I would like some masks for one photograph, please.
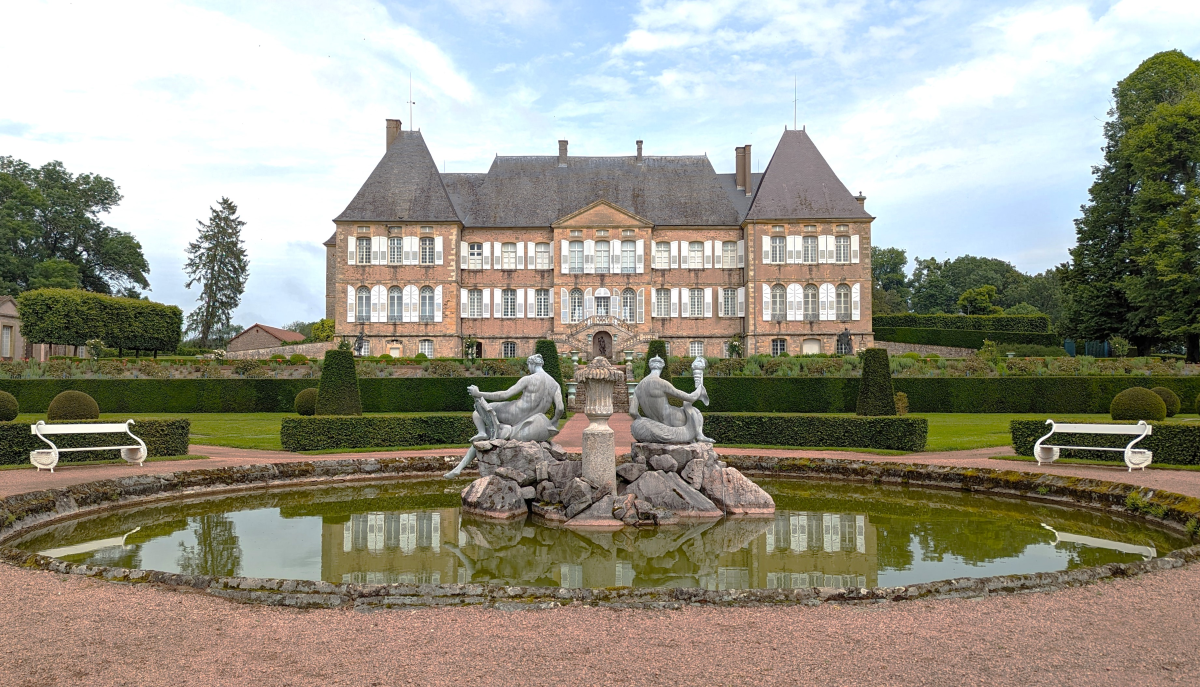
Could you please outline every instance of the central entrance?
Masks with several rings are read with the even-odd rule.
[[[598,331],[593,336],[593,357],[598,357],[611,358],[612,355],[613,343],[612,335],[606,331]]]

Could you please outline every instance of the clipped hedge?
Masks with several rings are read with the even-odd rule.
[[[1050,333],[995,331],[925,328],[892,328],[875,326],[874,331],[874,339],[878,341],[978,349],[982,347],[985,339],[1000,344],[1028,344],[1044,346],[1059,346],[1062,342],[1061,338]]]
[[[352,353],[348,350],[328,350],[324,357],[315,408],[315,413],[319,415],[361,415],[363,410],[355,363]]]
[[[948,330],[971,330],[993,332],[1019,332],[1046,333],[1050,331],[1050,318],[1045,315],[945,315],[897,314],[893,315],[877,315],[872,318],[873,328],[924,328]]]
[[[928,422],[925,418],[891,417],[857,417],[771,413],[710,413],[705,415],[704,431],[719,444],[765,444],[785,446],[867,448],[907,451],[921,451],[925,447],[928,431]]]
[[[417,416],[325,416],[284,418],[281,427],[281,442],[284,449],[290,451],[392,447],[453,444],[466,444],[475,433],[475,427],[469,415],[421,415]]]
[[[23,337],[30,342],[70,345],[82,345],[92,339],[101,339],[108,348],[151,351],[175,351],[180,344],[183,321],[182,311],[178,307],[134,298],[116,297],[74,289],[40,289],[22,292],[17,298]]]
[[[888,416],[897,415],[895,396],[889,369],[888,352],[883,348],[868,348],[863,353],[863,365],[862,376],[859,386],[859,395],[857,401],[856,414],[862,416]]]
[[[184,455],[188,453],[190,421],[186,419],[137,419],[132,428],[133,433],[146,443],[149,457]],[[28,463],[30,451],[49,447],[30,431],[30,423],[0,422],[0,464],[17,464]],[[133,443],[125,433],[106,433],[100,434],[54,435],[51,440],[60,448],[92,446],[118,446]],[[79,462],[119,458],[119,454],[113,450],[60,453],[60,463]],[[111,423],[115,420],[91,421],[78,422],[57,422],[52,424],[64,424]]]
[[[1153,434],[1138,442],[1135,447],[1153,451],[1153,463],[1180,465],[1200,465],[1200,426],[1177,423],[1163,423],[1151,422]],[[1049,431],[1048,425],[1038,420],[1014,420],[1009,423],[1014,451],[1019,455],[1032,456],[1034,443]],[[1104,435],[1055,433],[1050,441],[1054,444],[1065,445],[1107,447],[1117,448],[1126,446],[1133,437],[1129,435]],[[1063,449],[1060,454],[1063,458],[1080,458],[1107,461],[1124,464],[1122,452]]]

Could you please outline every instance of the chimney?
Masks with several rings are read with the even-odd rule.
[[[745,192],[747,196],[752,196],[752,177],[751,154],[751,144],[744,145],[743,165],[744,169],[742,176],[743,176]]]
[[[744,147],[737,147],[735,150],[735,182],[737,191],[745,189],[744,170],[744,163],[745,151]]]
[[[859,194],[854,197],[855,199],[860,205],[865,207],[865,202],[866,198],[860,190]]]
[[[395,119],[386,119],[386,148],[390,148],[395,139],[399,137],[402,130],[402,124],[401,120]]]
[[[568,140],[559,140],[558,143],[559,147],[558,162],[558,166],[563,167],[567,166],[568,146]]]
[[[637,140],[636,143],[637,152],[636,157],[636,162],[640,164],[643,160],[643,140]]]

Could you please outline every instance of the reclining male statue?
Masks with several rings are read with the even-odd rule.
[[[472,417],[478,433],[471,438],[471,442],[493,439],[500,439],[537,442],[548,441],[558,433],[558,422],[564,412],[561,388],[555,379],[543,370],[544,360],[539,353],[526,358],[530,372],[509,389],[495,392],[481,392],[475,384],[468,387],[468,391],[475,399],[475,407]],[[477,449],[472,445],[456,468],[444,475],[447,479],[457,477],[476,457]],[[548,419],[545,414],[554,405],[554,416]],[[507,400],[519,396],[516,400]]]
[[[638,383],[630,405],[630,415],[634,418],[631,428],[632,437],[636,442],[679,444],[698,442],[713,443],[712,439],[703,434],[703,416],[693,405],[698,399],[707,403],[708,397],[703,382],[702,372],[695,374],[698,383],[695,391],[691,393],[681,392],[660,375],[666,363],[656,355],[648,363],[650,373]],[[683,407],[670,406],[668,397],[680,399],[684,403]],[[692,368],[702,370],[704,360],[699,358]]]

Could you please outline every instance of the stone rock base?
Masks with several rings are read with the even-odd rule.
[[[775,505],[771,496],[735,469],[720,461],[712,445],[707,443],[667,444],[638,442],[633,444],[631,450],[632,462],[618,468],[618,481],[627,483],[618,485],[618,495],[631,494],[654,507],[672,511],[682,518],[704,518],[729,514],[746,515],[769,515],[774,513]]]

